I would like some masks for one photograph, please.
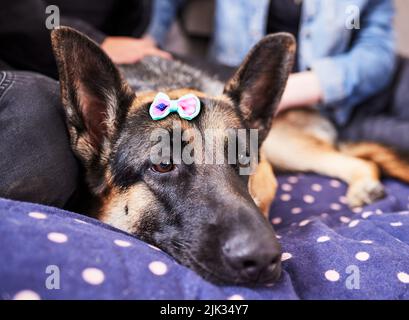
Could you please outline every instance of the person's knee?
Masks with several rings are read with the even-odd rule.
[[[75,190],[77,183],[78,168],[77,162],[71,150],[60,99],[58,82],[38,74],[23,72],[17,72],[12,75],[12,83],[0,101],[0,105],[3,110],[0,121],[6,121],[12,125],[5,128],[0,128],[0,148],[5,156],[1,161],[6,177],[5,182],[0,184],[0,192],[2,196],[15,199],[42,203],[63,207]]]

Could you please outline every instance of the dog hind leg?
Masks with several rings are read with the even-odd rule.
[[[398,179],[409,184],[409,162],[407,158],[394,150],[385,146],[376,143],[368,142],[359,142],[357,143],[344,143],[340,145],[340,150],[345,154],[373,162],[377,164],[385,175]]]
[[[352,207],[357,207],[369,204],[384,196],[384,190],[380,180],[380,172],[378,167],[373,162],[360,159],[344,154],[339,151],[330,143],[307,133],[298,127],[294,127],[284,122],[274,125],[262,147],[262,152],[270,163],[276,168],[289,171],[308,172],[312,172],[340,179],[347,183],[349,186],[347,193],[348,204]]]

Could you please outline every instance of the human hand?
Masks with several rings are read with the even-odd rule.
[[[318,77],[313,71],[307,71],[303,72],[291,74],[288,80],[287,85],[283,94],[282,99],[277,109],[277,113],[293,108],[308,107],[312,107],[319,103],[323,99],[323,94]]]
[[[140,39],[129,37],[107,37],[100,46],[110,58],[117,64],[129,64],[137,62],[147,56],[158,56],[166,59],[170,59],[173,57],[168,53],[157,48],[151,40],[146,38]]]

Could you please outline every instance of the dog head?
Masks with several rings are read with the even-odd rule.
[[[52,43],[59,69],[62,97],[73,150],[85,168],[87,182],[94,195],[101,199],[99,214],[101,220],[130,233],[166,251],[181,263],[190,267],[211,281],[241,284],[257,284],[274,282],[280,275],[280,247],[272,228],[256,206],[248,190],[249,176],[239,174],[243,166],[242,162],[217,164],[175,163],[173,158],[154,164],[151,159],[152,135],[158,130],[167,131],[172,142],[185,144],[188,139],[196,154],[202,153],[197,147],[206,130],[212,129],[222,133],[227,129],[257,129],[259,134],[256,150],[268,133],[276,107],[279,102],[292,66],[295,43],[291,36],[284,34],[265,37],[251,52],[233,77],[226,85],[223,95],[219,97],[209,97],[202,93],[187,89],[176,90],[165,92],[174,100],[188,92],[196,94],[200,99],[202,109],[199,115],[191,121],[183,120],[175,113],[160,121],[153,121],[148,112],[156,92],[134,93],[122,78],[116,67],[99,47],[88,38],[69,28],[59,28],[52,32]],[[238,144],[248,145],[249,135],[235,137]],[[194,133],[185,141],[175,132],[176,126],[183,136],[186,132]],[[216,135],[215,139],[225,147],[226,137]]]

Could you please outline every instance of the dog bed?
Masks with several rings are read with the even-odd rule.
[[[280,175],[280,187],[276,200],[271,209],[270,218],[278,233],[283,249],[283,273],[280,281],[272,286],[249,288],[230,286],[218,286],[205,281],[195,273],[177,263],[165,253],[124,233],[90,218],[49,207],[0,199],[0,299],[269,299],[409,299],[409,187],[393,180],[384,181],[389,195],[385,199],[373,205],[351,211],[345,204],[346,185],[337,181],[317,175]]]

